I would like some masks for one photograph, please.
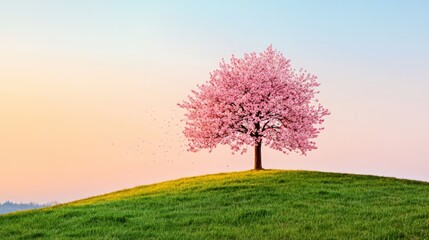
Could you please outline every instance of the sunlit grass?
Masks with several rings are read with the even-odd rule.
[[[0,239],[194,239],[394,239],[429,239],[429,183],[370,176],[301,171],[270,171],[252,171],[194,177],[134,188],[49,208],[0,216]]]

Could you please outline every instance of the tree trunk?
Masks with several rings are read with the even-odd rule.
[[[260,170],[264,169],[262,167],[261,150],[261,144],[262,146],[261,142],[258,142],[256,146],[255,144],[255,148],[254,165],[254,170]]]

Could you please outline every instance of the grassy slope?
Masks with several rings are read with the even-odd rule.
[[[429,183],[368,176],[301,171],[272,171],[251,171],[189,178],[140,187],[100,196],[46,209],[5,215],[0,217],[0,239],[73,239],[77,238],[92,239],[280,239],[429,239]]]

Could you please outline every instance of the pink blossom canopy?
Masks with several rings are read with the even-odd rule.
[[[314,89],[320,84],[316,81],[317,77],[301,69],[297,71],[291,69],[290,60],[286,59],[283,55],[269,46],[264,52],[245,54],[243,58],[237,58],[233,55],[229,63],[222,60],[218,69],[210,73],[210,80],[198,88],[188,100],[178,105],[187,110],[184,134],[189,141],[189,151],[196,151],[206,148],[211,150],[218,144],[229,144],[233,151],[246,152],[246,145],[254,146],[261,143],[274,149],[287,153],[291,151],[299,151],[303,154],[310,150],[317,148],[311,139],[316,138],[323,128],[318,126],[323,122],[323,117],[329,114],[328,110],[321,106],[315,96],[319,92]]]

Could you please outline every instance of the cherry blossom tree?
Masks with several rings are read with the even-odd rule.
[[[197,86],[199,90],[193,90],[187,101],[177,104],[186,110],[186,120],[184,134],[189,141],[189,150],[195,152],[201,149],[207,149],[211,150],[219,144],[228,144],[234,152],[237,151],[246,152],[247,145],[254,146],[254,170],[262,169],[261,147],[264,145],[280,151],[286,154],[292,151],[299,152],[304,155],[309,151],[317,148],[313,139],[317,137],[322,129],[321,125],[325,116],[330,112],[322,106],[314,96],[319,93],[316,89],[320,84],[316,81],[317,77],[302,69],[296,70],[291,68],[290,61],[270,46],[260,54],[255,53],[245,54],[243,58],[238,58],[232,55],[229,64],[222,59],[219,68],[210,73],[210,80],[204,84]]]

